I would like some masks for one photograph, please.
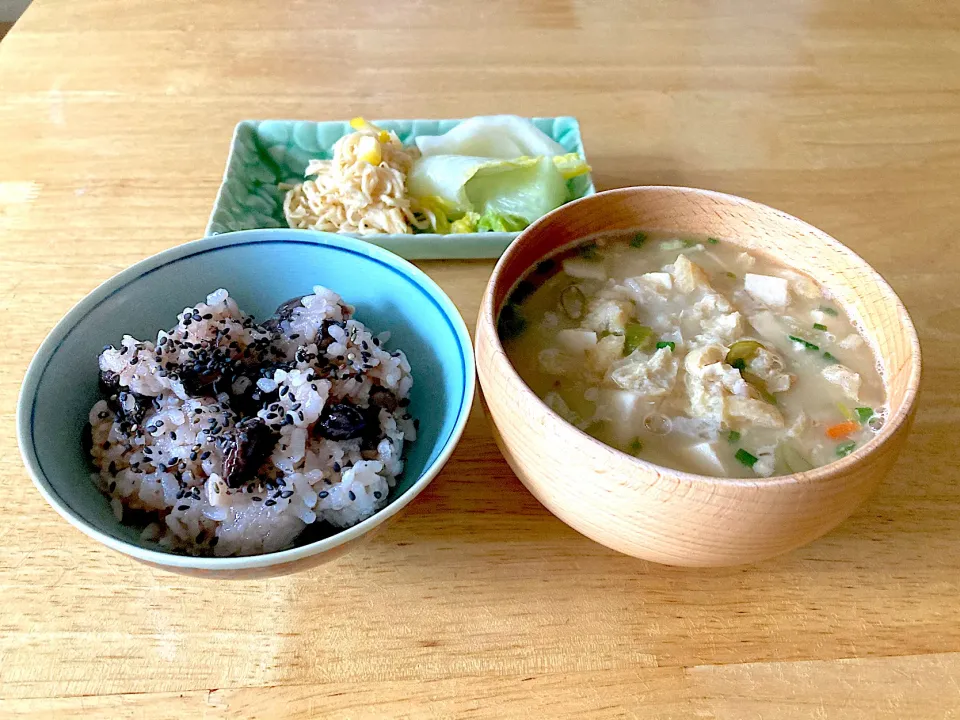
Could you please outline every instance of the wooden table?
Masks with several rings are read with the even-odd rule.
[[[943,0],[611,3],[572,0],[352,3],[318,0],[199,2],[191,0],[37,0],[0,46],[0,303],[5,351],[0,359],[0,484],[6,497],[0,531],[0,717],[207,718],[421,717],[960,718],[960,496],[957,457],[960,387],[960,253],[960,5]],[[599,188],[652,183],[707,186],[772,204],[820,226],[854,248],[890,280],[914,316],[925,352],[924,389],[914,433],[892,476],[858,513],[818,543],[755,567],[704,571],[656,566],[613,553],[573,532],[538,505],[505,466],[478,409],[448,467],[398,522],[361,549],[321,569],[269,581],[218,584],[159,572],[107,550],[71,528],[39,497],[20,462],[14,438],[14,407],[23,372],[40,341],[63,313],[101,281],[136,261],[201,234],[221,175],[232,127],[242,118],[456,117],[497,112],[578,116]],[[472,324],[491,262],[423,262]]]

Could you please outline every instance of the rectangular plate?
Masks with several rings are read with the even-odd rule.
[[[277,187],[281,182],[302,182],[308,161],[316,158],[331,159],[333,144],[341,137],[354,131],[346,121],[320,122],[272,120],[245,120],[236,125],[225,172],[204,234],[211,235],[250,229],[287,227],[282,208],[284,192]],[[519,233],[488,232],[464,234],[391,234],[354,236],[410,259],[469,258],[497,258]],[[443,135],[463,120],[376,120],[378,126],[395,132],[404,144],[411,145],[417,135]],[[577,120],[571,117],[532,118],[535,125],[567,150],[586,158]],[[572,198],[579,198],[596,193],[590,174],[568,180]]]

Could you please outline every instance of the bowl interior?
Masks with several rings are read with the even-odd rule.
[[[418,440],[408,447],[406,467],[390,497],[391,504],[410,489],[434,465],[445,460],[445,451],[462,429],[473,395],[473,368],[469,337],[462,321],[449,299],[420,271],[391,254],[358,241],[302,231],[270,230],[235,233],[181,246],[136,265],[98,288],[64,318],[38,352],[23,387],[19,417],[24,455],[36,478],[61,508],[108,537],[147,550],[166,552],[154,543],[141,541],[138,529],[117,523],[108,503],[88,479],[91,471],[80,445],[81,432],[97,393],[97,356],[105,344],[117,344],[125,333],[141,339],[155,339],[158,330],[174,324],[176,314],[218,288],[226,288],[244,311],[262,321],[283,301],[311,292],[313,285],[324,285],[336,291],[357,308],[355,316],[375,331],[391,331],[388,349],[403,349],[414,371],[410,410],[420,423]]]
[[[601,232],[640,229],[713,236],[735,243],[812,277],[845,308],[871,345],[881,367],[891,416],[885,427],[864,449],[876,446],[907,418],[917,391],[920,369],[919,346],[913,324],[898,297],[882,277],[861,258],[824,232],[792,216],[759,203],[716,192],[687,188],[648,186],[607,191],[564,205],[528,227],[504,254],[492,277],[485,308],[491,321],[495,320],[513,286],[534,264],[557,249]],[[862,455],[859,449],[851,458]]]

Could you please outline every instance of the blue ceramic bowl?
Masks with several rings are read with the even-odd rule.
[[[454,304],[428,276],[398,256],[358,240],[310,231],[275,229],[230,233],[179,246],[138,263],[97,288],[64,317],[41,346],[31,364],[22,387],[18,409],[18,438],[25,463],[41,493],[62,516],[82,531],[111,548],[166,569],[228,576],[284,573],[329,559],[399,512],[421,492],[448,460],[464,429],[474,395],[474,361],[468,332]],[[406,468],[386,507],[364,522],[321,540],[280,552],[239,558],[198,558],[172,553],[139,538],[139,529],[118,523],[107,502],[90,481],[91,470],[81,447],[81,434],[90,408],[97,398],[97,356],[105,344],[118,344],[124,333],[145,339],[174,324],[176,314],[223,286],[246,312],[263,319],[288,298],[309,293],[314,285],[329,286],[357,308],[357,318],[376,331],[391,331],[390,347],[403,349],[413,369],[414,381],[410,409],[420,422],[418,440],[408,447]]]

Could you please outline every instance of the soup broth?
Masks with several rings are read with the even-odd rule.
[[[765,477],[803,471],[844,457],[868,441],[881,426],[887,414],[880,370],[873,351],[843,310],[810,278],[721,239],[650,232],[599,235],[539,263],[515,286],[497,323],[508,356],[525,382],[559,415],[603,442],[642,459],[684,471],[722,477]]]

